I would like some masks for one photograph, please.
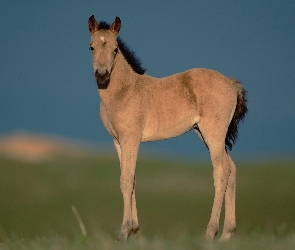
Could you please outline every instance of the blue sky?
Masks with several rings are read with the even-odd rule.
[[[294,157],[295,149],[295,1],[289,1],[171,1],[30,1],[7,1],[1,4],[0,15],[0,64],[0,135],[20,130],[57,135],[69,138],[108,144],[113,142],[101,124],[99,116],[99,99],[93,75],[90,51],[88,51],[90,38],[87,23],[89,17],[94,14],[97,20],[113,21],[117,15],[122,21],[121,36],[141,60],[149,75],[160,77],[183,71],[195,67],[210,68],[240,80],[248,91],[248,102],[249,112],[244,122],[240,127],[240,135],[231,155],[238,157],[258,157],[262,158],[288,156]],[[179,155],[198,158],[208,154],[206,148],[193,132],[169,141],[145,144],[142,149],[153,150],[163,155]]]

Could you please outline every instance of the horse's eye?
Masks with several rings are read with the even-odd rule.
[[[117,53],[118,52],[118,48],[114,49],[114,52]]]
[[[90,45],[89,49],[90,51],[94,51],[94,47],[91,47]]]

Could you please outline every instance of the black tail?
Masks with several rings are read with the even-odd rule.
[[[237,97],[237,102],[235,111],[232,119],[228,128],[228,129],[225,140],[226,148],[227,150],[231,150],[233,145],[235,142],[237,138],[238,134],[238,128],[239,124],[244,118],[247,112],[248,112],[246,94],[246,90],[245,90],[240,82],[236,80],[233,80],[235,85],[236,85],[238,94]]]

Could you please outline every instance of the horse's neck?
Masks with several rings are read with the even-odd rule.
[[[101,100],[106,106],[108,103],[112,103],[118,101],[118,98],[122,97],[122,93],[126,94],[126,91],[132,91],[133,87],[135,84],[137,80],[138,74],[134,72],[130,65],[128,63],[125,59],[121,52],[119,52],[115,58],[114,67],[111,73],[110,80],[108,87],[105,89],[99,89],[99,94],[101,98]]]

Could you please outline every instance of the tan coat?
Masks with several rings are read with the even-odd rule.
[[[235,200],[236,170],[235,165],[228,153],[236,139],[238,132],[238,124],[244,117],[247,111],[245,95],[245,91],[238,81],[226,77],[220,73],[209,69],[193,69],[177,74],[162,78],[155,78],[136,71],[124,56],[124,48],[118,44],[117,36],[121,27],[121,20],[117,17],[111,26],[107,26],[103,23],[98,24],[93,15],[88,22],[91,35],[90,49],[92,53],[94,72],[98,87],[101,100],[100,112],[103,124],[114,140],[114,144],[119,156],[121,170],[120,185],[124,200],[124,211],[119,240],[126,240],[131,233],[136,233],[138,229],[138,222],[135,197],[135,173],[137,153],[140,142],[162,140],[177,136],[194,129],[207,146],[212,160],[215,194],[212,210],[206,233],[206,239],[212,240],[218,231],[220,214],[223,200],[225,194],[225,220],[223,232],[221,239],[229,239],[236,229],[235,214]]]

